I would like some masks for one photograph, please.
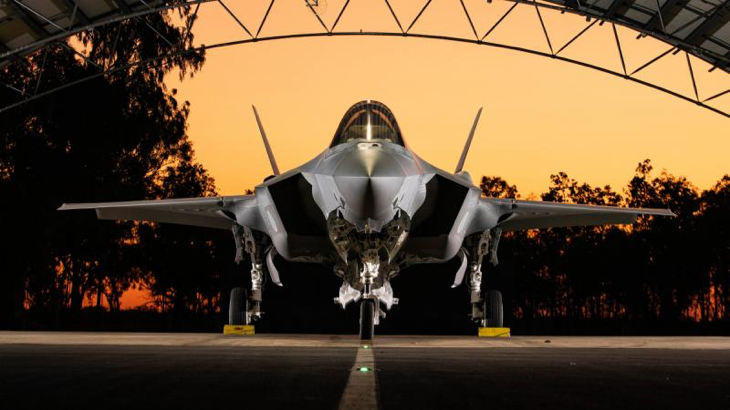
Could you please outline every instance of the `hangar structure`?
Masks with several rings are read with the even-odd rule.
[[[488,28],[478,28],[472,18],[476,7],[490,7],[493,0],[451,0],[463,10],[464,22],[474,36],[460,37],[419,31],[418,21],[434,2],[444,0],[420,0],[417,14],[407,19],[392,6],[400,0],[345,0],[336,10],[330,9],[331,21],[326,23],[322,15],[322,7],[326,0],[267,0],[266,12],[256,25],[246,26],[241,18],[241,2],[232,0],[0,0],[0,96],[8,95],[0,99],[0,113],[68,87],[129,67],[101,67],[68,39],[78,34],[103,27],[112,27],[130,19],[141,19],[146,27],[171,45],[171,54],[181,54],[256,42],[301,38],[355,36],[390,36],[453,41],[511,50],[550,58],[604,72],[668,94],[730,118],[730,110],[716,103],[730,99],[730,59],[730,0],[499,0],[510,4]],[[241,28],[241,37],[214,44],[186,47],[173,45],[154,25],[149,15],[159,13],[171,13],[183,7],[193,15],[185,30],[191,32],[199,10],[205,7],[219,7]],[[96,68],[97,72],[69,83],[47,88],[42,87],[43,63],[28,63],[32,57],[44,52],[47,47],[62,47],[87,64]],[[565,56],[564,50],[597,25],[611,25],[615,39],[615,47],[605,53],[615,53],[620,60],[620,69],[610,69],[590,61]],[[534,9],[535,21],[544,35],[546,49],[534,49],[502,42],[491,42],[490,36],[499,26],[509,24],[509,16],[517,7]],[[338,24],[352,2],[368,1],[368,7],[386,7],[397,26],[398,31],[338,31]],[[321,30],[310,32],[293,32],[268,36],[261,31],[277,10],[280,3],[293,3],[305,9]],[[682,93],[650,80],[642,79],[638,74],[668,56],[680,53],[686,56],[686,65],[681,72],[671,73],[672,77],[685,77],[692,85],[690,93]],[[646,62],[636,67],[627,67],[625,53],[616,26],[623,26],[636,32],[637,39],[649,36],[666,44],[666,49],[657,55],[640,56]],[[585,17],[585,26],[568,41],[559,45],[552,36],[543,15],[557,12]],[[706,96],[698,81],[697,71],[700,61],[711,72],[719,70],[728,86]],[[4,76],[16,63],[31,67],[35,78],[15,83],[7,81]],[[167,56],[158,56],[133,62],[135,66],[159,62]]]

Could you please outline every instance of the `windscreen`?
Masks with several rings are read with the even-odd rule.
[[[332,142],[331,147],[354,140],[377,140],[386,141],[404,146],[404,142],[400,130],[392,113],[384,104],[374,101],[364,101],[356,104],[349,109],[340,123]]]

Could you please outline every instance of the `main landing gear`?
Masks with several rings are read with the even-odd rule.
[[[251,260],[251,286],[250,291],[241,287],[236,287],[231,290],[229,305],[229,325],[249,325],[261,317],[262,290],[264,282],[264,259],[266,255],[267,243],[265,236],[246,227],[235,225],[233,231],[237,251],[235,259],[235,263],[240,263],[244,258],[244,253],[248,254]]]
[[[483,308],[484,322],[483,327],[504,327],[503,314],[503,305],[501,292],[497,290],[491,290],[485,293]]]
[[[497,248],[501,234],[501,229],[497,227],[494,231],[488,230],[468,238],[465,242],[465,251],[469,258],[469,288],[472,307],[471,318],[482,327],[488,327],[492,328],[504,326],[504,319],[502,295],[499,290],[489,290],[485,292],[481,291],[482,279],[481,267],[484,256],[490,255],[490,261],[493,266],[498,265]]]
[[[250,320],[248,316],[249,306],[248,294],[245,288],[238,287],[231,289],[229,304],[229,325],[246,325],[250,324]]]

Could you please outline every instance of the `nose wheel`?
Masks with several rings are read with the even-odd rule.
[[[374,328],[375,306],[376,300],[372,299],[363,299],[360,304],[360,339],[369,341],[373,339],[374,335]]]

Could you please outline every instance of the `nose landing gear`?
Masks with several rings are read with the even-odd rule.
[[[374,333],[376,306],[377,300],[373,299],[362,299],[360,306],[360,339],[364,341],[369,341],[373,339]]]

